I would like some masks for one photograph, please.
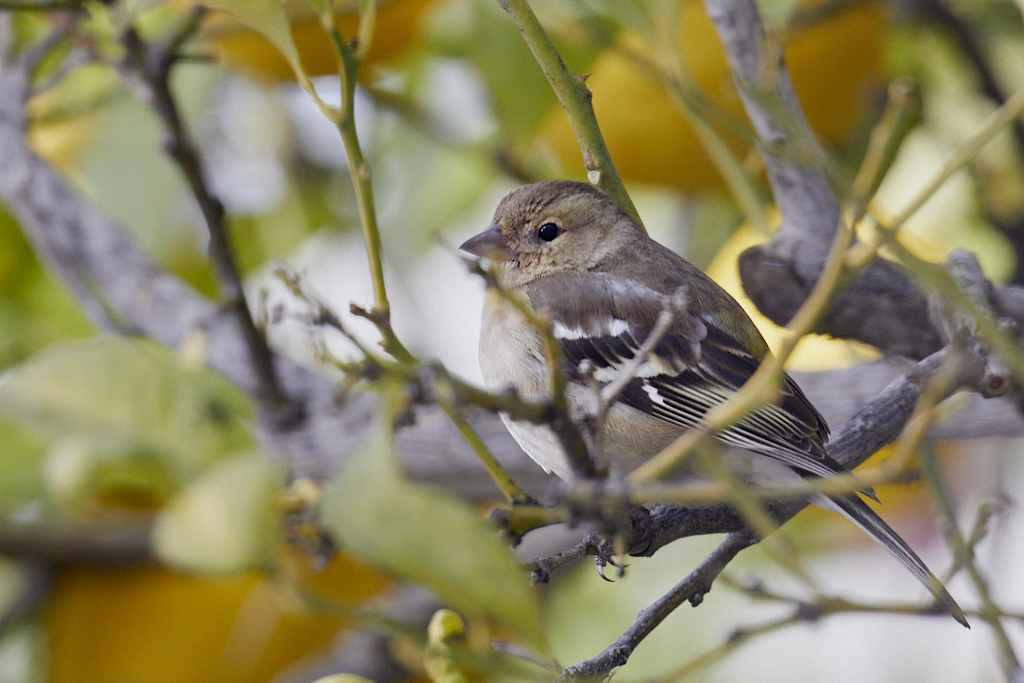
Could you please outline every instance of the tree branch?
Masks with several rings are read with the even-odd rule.
[[[227,231],[225,210],[222,203],[208,189],[198,150],[185,128],[170,88],[171,71],[176,62],[178,48],[195,30],[205,13],[205,8],[196,5],[176,32],[163,45],[147,46],[131,26],[125,33],[123,41],[127,51],[126,61],[129,68],[140,76],[147,87],[151,107],[164,123],[168,138],[165,148],[182,172],[200,208],[208,229],[210,259],[218,276],[221,295],[225,306],[237,320],[257,383],[256,396],[262,406],[281,419],[295,419],[295,406],[290,404],[280,386],[274,370],[274,359],[263,335],[256,326],[245,298],[244,288]]]
[[[498,0],[499,4],[511,17],[519,29],[536,61],[543,71],[564,109],[580,146],[588,179],[605,193],[639,225],[644,225],[616,170],[600,131],[592,105],[592,95],[585,83],[585,78],[571,71],[565,64],[550,38],[531,9],[527,0]]]
[[[695,607],[700,604],[714,581],[729,562],[742,550],[756,543],[758,538],[743,532],[729,534],[723,542],[692,572],[665,595],[649,607],[642,611],[633,626],[595,658],[581,662],[565,669],[561,680],[604,679],[614,668],[624,665],[638,644],[673,611],[684,602],[689,601]]]
[[[92,565],[110,567],[121,567],[155,563],[149,544],[150,524],[140,521],[114,524],[108,523],[81,523],[63,519],[58,522],[51,521],[23,524],[6,522],[0,525],[0,555],[16,560],[39,561],[59,565]]]
[[[413,362],[413,357],[396,336],[391,325],[390,307],[386,292],[380,239],[370,169],[364,157],[356,129],[355,102],[357,75],[361,58],[369,47],[373,29],[376,3],[371,1],[368,5],[370,12],[362,14],[360,20],[359,39],[350,45],[340,33],[332,4],[328,2],[323,20],[324,28],[330,36],[338,65],[342,99],[341,108],[335,121],[345,147],[368,257],[374,292],[374,309],[368,313],[358,313],[375,323],[383,336],[382,347],[401,362]]]

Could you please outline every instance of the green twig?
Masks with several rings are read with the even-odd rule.
[[[531,52],[547,78],[564,109],[581,149],[588,179],[606,194],[642,228],[643,223],[616,170],[600,131],[592,105],[592,95],[585,83],[585,79],[568,68],[532,10],[527,0],[498,0],[499,4],[511,17],[521,32]]]
[[[1013,680],[1021,671],[1021,666],[1010,640],[1001,622],[1001,610],[994,603],[989,592],[987,581],[982,575],[975,562],[973,550],[966,542],[959,530],[953,508],[933,451],[929,448],[923,448],[919,453],[919,460],[933,498],[938,506],[944,521],[946,536],[958,563],[962,565],[973,583],[982,605],[979,616],[989,624],[995,637],[1001,665],[1009,680]]]
[[[867,487],[908,482],[914,479],[912,474],[900,472],[889,472],[882,468],[858,474],[844,473],[825,478],[807,478],[797,481],[774,484],[771,488],[747,487],[743,494],[759,501],[789,501],[802,500],[818,494],[833,496],[861,492]],[[646,505],[664,503],[683,505],[713,504],[727,500],[734,494],[728,483],[716,480],[681,483],[642,483],[629,488],[629,502]]]
[[[864,215],[870,194],[878,187],[878,178],[885,168],[883,162],[888,156],[893,138],[898,135],[905,110],[909,105],[909,91],[903,87],[891,89],[889,106],[873,132],[867,153],[853,185],[853,192],[847,203],[848,218],[841,221],[821,274],[813,289],[787,327],[787,333],[775,354],[764,359],[755,373],[730,399],[712,409],[705,415],[703,428],[685,433],[671,445],[631,473],[629,479],[634,482],[650,481],[662,477],[677,466],[688,453],[710,435],[733,424],[757,408],[775,399],[779,391],[784,365],[802,338],[814,329],[836,292],[865,262],[851,265],[849,254],[854,245],[855,232],[852,228]]]
[[[435,384],[435,392],[438,398],[438,403],[457,429],[465,442],[470,446],[508,502],[513,505],[536,503],[536,501],[520,487],[515,482],[504,467],[499,463],[490,450],[463,415],[454,401],[455,392],[450,382],[440,378]]]
[[[383,269],[381,240],[378,226],[370,170],[362,151],[356,128],[355,113],[355,96],[360,59],[371,44],[376,2],[368,0],[368,9],[361,18],[359,36],[354,45],[344,39],[338,27],[332,3],[328,3],[322,22],[332,41],[339,70],[342,100],[336,123],[345,146],[367,252],[374,293],[374,307],[370,312],[354,306],[353,313],[367,318],[377,326],[383,337],[381,346],[400,362],[413,364],[414,358],[396,336],[391,325],[389,301],[387,297]]]
[[[568,510],[561,508],[555,508],[527,505],[518,505],[510,509],[502,508],[495,508],[490,515],[490,521],[503,530],[516,536],[521,536],[536,529],[556,524],[566,523],[570,521],[571,516]]]

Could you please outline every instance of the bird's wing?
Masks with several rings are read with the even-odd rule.
[[[756,370],[761,361],[711,321],[682,314],[639,367],[619,398],[623,403],[687,430],[700,426],[707,411],[729,399]],[[529,289],[531,303],[551,316],[554,335],[560,340],[570,364],[578,369],[583,364],[598,382],[610,382],[634,357],[652,330],[669,297],[636,283],[591,273],[575,277],[573,282],[554,281]],[[722,442],[777,459],[802,473],[828,476],[844,470],[822,447],[828,435],[827,425],[796,384],[787,377],[777,402],[763,406],[717,436]]]

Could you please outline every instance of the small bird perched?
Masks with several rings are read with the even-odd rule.
[[[571,416],[581,425],[600,408],[594,385],[612,382],[619,369],[633,360],[668,304],[684,293],[683,309],[640,365],[604,418],[601,434],[595,435],[598,464],[617,476],[625,475],[665,448],[685,431],[699,427],[708,410],[726,401],[747,381],[770,351],[760,333],[737,302],[699,269],[653,240],[607,196],[588,184],[569,181],[545,181],[519,188],[501,200],[490,228],[461,245],[466,252],[491,260],[496,281],[503,292],[488,290],[480,339],[480,362],[486,387],[493,392],[513,387],[522,398],[536,400],[550,397],[550,379],[541,337],[507,298],[514,295],[551,321],[551,328],[573,370],[567,380],[566,398]],[[785,375],[780,397],[715,436],[729,448],[722,453],[729,468],[746,482],[766,487],[800,477],[827,477],[845,470],[823,447],[830,433],[825,422],[794,381]],[[856,493],[829,497],[817,496],[813,502],[844,514],[893,554],[958,622],[968,626],[963,611],[915,553]],[[575,474],[557,436],[549,427],[501,417],[523,450],[546,470],[570,481]]]

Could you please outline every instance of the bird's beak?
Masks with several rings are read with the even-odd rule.
[[[485,257],[497,261],[513,260],[515,256],[511,250],[507,239],[502,233],[499,225],[494,225],[485,231],[469,239],[461,245],[460,249],[480,257]]]

